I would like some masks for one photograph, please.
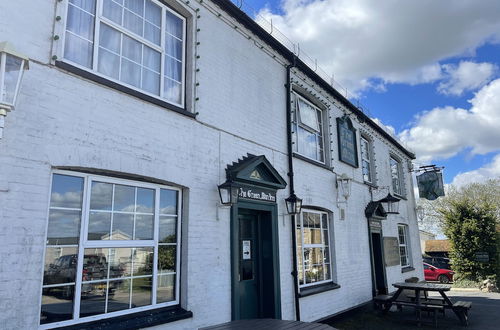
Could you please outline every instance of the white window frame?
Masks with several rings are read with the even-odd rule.
[[[293,137],[294,145],[294,152],[295,152],[303,157],[322,164],[326,164],[325,137],[324,110],[314,104],[308,100],[297,93],[292,91],[292,95],[295,97],[294,101],[294,114],[292,118],[293,131],[292,132],[295,136]],[[298,127],[316,135],[318,139],[321,139],[323,146],[321,152],[321,156],[323,160],[312,158],[299,152],[299,134]],[[300,114],[299,100],[309,105],[319,113],[321,120],[319,124],[319,131],[316,130],[308,125],[301,123]],[[316,148],[319,149],[319,145],[316,145]]]
[[[160,41],[161,45],[159,46],[144,38],[139,36],[107,18],[103,16],[103,0],[96,0],[96,12],[94,16],[94,35],[92,57],[92,68],[88,68],[72,61],[64,57],[64,50],[66,30],[69,6],[69,0],[63,0],[63,6],[59,6],[57,12],[61,19],[62,23],[59,27],[58,32],[60,39],[57,43],[57,58],[61,61],[98,76],[141,93],[182,108],[185,106],[186,83],[186,49],[187,45],[186,41],[187,19],[168,6],[163,2],[156,0],[149,0],[162,8],[162,16],[160,36]],[[160,95],[153,94],[145,90],[103,74],[98,71],[98,53],[99,49],[100,27],[101,22],[123,34],[161,53],[160,74]],[[183,22],[183,34],[182,39],[183,45],[182,49],[181,96],[181,102],[177,103],[163,98],[164,88],[164,79],[169,79],[164,76],[165,70],[165,58],[166,56],[165,43],[166,28],[165,15],[167,11],[180,18]]]
[[[322,216],[325,215],[327,216],[328,244],[327,245],[329,253],[330,279],[325,280],[311,283],[300,284],[299,277],[297,275],[297,280],[299,289],[301,289],[321,284],[333,282],[333,271],[334,271],[332,255],[331,233],[330,218],[329,214],[326,212],[310,209],[302,209],[300,215],[296,216],[296,222],[295,235],[297,235],[297,225],[300,224],[301,236],[300,238],[296,236],[297,240],[301,239],[301,251],[295,251],[295,253],[301,253],[302,257],[302,267],[299,267],[299,258],[297,258],[297,269],[302,268],[304,283],[306,276],[306,271],[304,253],[304,248],[325,248],[323,230],[324,230],[323,225]],[[320,214],[320,225],[322,244],[304,244],[303,219],[304,212],[309,213]],[[324,274],[326,274],[325,268],[323,266]],[[324,259],[323,257],[323,265],[325,264]]]
[[[373,163],[373,149],[372,151],[373,146],[372,141],[364,136],[365,135],[360,135],[360,139],[361,146],[360,144],[361,154],[361,166],[362,174],[364,182],[370,183],[371,184],[375,184],[375,180],[373,168],[374,168]],[[364,176],[363,169],[363,164],[364,162],[368,163],[368,168],[370,180],[366,180]],[[363,153],[363,143],[366,143],[366,154]]]
[[[410,244],[409,243],[409,229],[408,225],[404,224],[398,224],[398,239],[400,255],[400,263],[402,268],[409,267],[411,266],[411,262],[409,248]],[[400,228],[403,231],[404,243],[401,242],[400,235]],[[401,249],[403,246],[406,253],[405,255],[401,255]],[[404,265],[402,261],[403,257],[405,257],[407,262]]]
[[[39,329],[48,329],[115,317],[128,314],[170,306],[178,305],[180,301],[181,253],[182,203],[182,190],[177,187],[118,178],[64,170],[53,170],[51,174],[51,181],[49,189],[49,195],[46,234],[48,229],[53,176],[57,174],[83,178],[83,195],[81,213],[79,244],[59,245],[58,247],[76,246],[78,254],[74,292],[73,319],[39,325]],[[163,216],[177,217],[176,240],[175,300],[168,302],[152,304],[147,306],[137,307],[119,311],[84,317],[79,318],[81,295],[83,262],[85,249],[92,248],[124,248],[153,247],[155,257],[153,262],[151,299],[154,303],[157,297],[158,267],[159,228],[160,208],[160,189],[165,189],[177,191],[177,214],[161,214]],[[90,209],[90,202],[92,181],[131,186],[139,188],[155,189],[155,196],[153,234],[153,240],[119,240],[99,241],[87,240]],[[43,265],[41,276],[42,282],[39,299],[39,306],[40,316],[42,303],[43,288],[51,285],[43,285],[44,269]],[[43,259],[45,264],[45,248],[53,246],[45,244]],[[166,276],[171,273],[161,273]],[[58,283],[52,286],[59,286]]]
[[[391,154],[390,157],[389,167],[390,171],[391,184],[394,194],[401,196],[404,196],[403,175],[402,168],[402,164],[400,159],[396,157]],[[393,168],[393,163],[395,163],[397,168],[396,175],[397,173],[397,177],[394,177]],[[397,187],[395,187],[395,178],[397,182]]]

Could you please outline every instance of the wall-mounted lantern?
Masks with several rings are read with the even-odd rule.
[[[293,192],[285,201],[288,214],[291,215],[296,215],[300,214],[302,205],[302,199],[298,198]]]
[[[352,179],[348,177],[345,173],[344,173],[339,176],[337,176],[336,183],[337,188],[340,188],[340,192],[345,199],[346,201],[349,197],[351,192],[351,183]]]
[[[7,112],[14,109],[19,91],[24,70],[29,69],[29,59],[28,57],[17,52],[11,44],[7,42],[0,42],[0,138],[2,137],[4,124],[4,118],[7,114]]]
[[[236,203],[238,199],[238,187],[234,186],[235,185],[229,180],[218,186],[220,200],[222,205],[225,205],[230,206]]]
[[[388,194],[385,198],[384,198],[378,201],[378,202],[382,203],[383,208],[385,209],[386,213],[391,214],[399,214],[398,210],[399,208],[399,203],[400,199],[393,196],[389,193]]]

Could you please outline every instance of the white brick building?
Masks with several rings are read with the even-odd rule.
[[[228,1],[129,0],[20,0],[0,2],[0,41],[8,41],[30,59],[30,69],[25,72],[15,110],[7,113],[0,146],[0,321],[1,329],[31,329],[82,325],[132,328],[154,326],[160,329],[193,329],[246,317],[270,317],[308,321],[324,319],[370,301],[376,292],[393,291],[391,284],[412,276],[423,277],[410,166],[413,155]],[[228,180],[240,188],[240,199],[231,207],[221,206],[217,186]],[[303,201],[302,213],[296,217],[296,230],[283,202],[291,194],[290,185]],[[386,214],[377,202],[390,192],[400,198],[398,214]],[[342,174],[351,180],[347,202],[337,180]]]

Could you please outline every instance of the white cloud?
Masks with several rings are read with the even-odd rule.
[[[457,174],[452,181],[452,185],[457,186],[461,186],[475,182],[484,182],[489,179],[500,178],[500,154],[498,154],[493,158],[492,162],[476,170],[471,171]]]
[[[373,121],[388,133],[392,136],[395,137],[396,137],[396,134],[395,129],[393,126],[389,125],[385,125],[380,119],[376,118],[371,118],[372,120]]]
[[[415,152],[419,160],[425,162],[435,159],[444,159],[452,157],[462,151],[470,149],[470,154],[483,154],[500,150],[500,131],[498,123],[500,122],[500,78],[485,86],[475,94],[474,98],[469,101],[471,105],[470,109],[465,109],[449,107],[438,108],[419,114],[413,127],[405,130],[399,134],[399,138]]]
[[[458,65],[448,64],[443,65],[442,67],[448,77],[446,81],[441,82],[438,87],[438,91],[443,94],[460,96],[465,91],[477,90],[483,86],[491,80],[498,69],[496,65],[489,63],[476,63],[468,61],[461,61]]]
[[[443,72],[438,62],[454,56],[465,55],[472,55],[477,47],[487,42],[500,42],[500,0],[466,1],[441,1],[429,0],[409,1],[387,0],[382,1],[364,0],[282,0],[282,15],[274,14],[267,9],[263,9],[260,14],[291,39],[300,44],[300,48],[318,60],[319,64],[329,73],[334,74],[336,79],[354,91],[370,87],[371,78],[379,78],[382,82],[425,83],[441,79]]]

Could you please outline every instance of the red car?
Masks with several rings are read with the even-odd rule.
[[[423,263],[424,269],[424,276],[426,281],[438,281],[441,283],[445,284],[449,283],[453,280],[453,276],[454,272],[448,269],[441,269],[426,263]]]

